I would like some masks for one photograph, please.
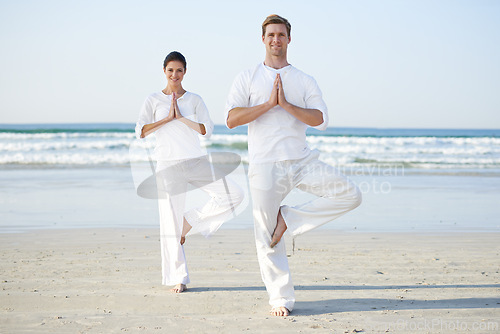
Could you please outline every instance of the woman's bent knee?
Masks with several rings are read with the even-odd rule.
[[[362,201],[362,194],[360,190],[356,185],[355,188],[355,194],[353,195],[352,202],[352,209],[354,209],[361,205]]]

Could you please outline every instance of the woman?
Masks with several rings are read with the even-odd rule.
[[[171,291],[179,294],[186,290],[189,278],[183,246],[187,232],[199,232],[206,236],[215,232],[241,202],[243,198],[243,192],[235,183],[228,179],[214,181],[213,169],[200,145],[199,136],[209,137],[213,129],[213,124],[209,116],[208,111],[201,97],[184,89],[182,83],[187,67],[185,57],[175,50],[166,56],[163,64],[163,68],[167,81],[167,86],[162,91],[151,94],[144,102],[136,127],[136,137],[143,138],[155,132],[156,138],[155,156],[157,161],[156,174],[159,201],[161,250],[162,260],[162,285],[174,285]],[[184,213],[185,197],[188,184],[201,189],[210,195],[211,199],[202,207]]]

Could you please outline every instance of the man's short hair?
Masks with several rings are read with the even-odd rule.
[[[284,24],[286,27],[287,33],[289,38],[291,35],[291,25],[288,20],[278,15],[274,14],[268,16],[265,20],[262,25],[262,36],[265,36],[266,29],[267,25],[272,24]]]

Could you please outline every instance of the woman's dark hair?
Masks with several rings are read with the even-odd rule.
[[[170,52],[166,57],[163,63],[163,68],[165,69],[167,65],[170,61],[180,61],[183,65],[185,71],[187,68],[187,63],[185,58],[181,53],[177,51],[172,51],[174,52]]]

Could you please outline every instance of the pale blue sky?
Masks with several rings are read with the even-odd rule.
[[[161,63],[168,52],[178,50],[188,58],[188,69],[183,86],[203,97],[215,122],[222,124],[225,100],[233,79],[237,73],[262,61],[264,56],[260,26],[267,14],[276,13],[288,18],[292,25],[292,41],[289,47],[289,61],[298,68],[314,76],[319,83],[330,112],[330,126],[445,128],[500,128],[500,1],[492,0],[424,0],[406,1],[402,0],[283,1],[57,1],[0,0],[0,123],[131,122],[135,122],[143,101],[148,94],[162,89],[166,85]]]

